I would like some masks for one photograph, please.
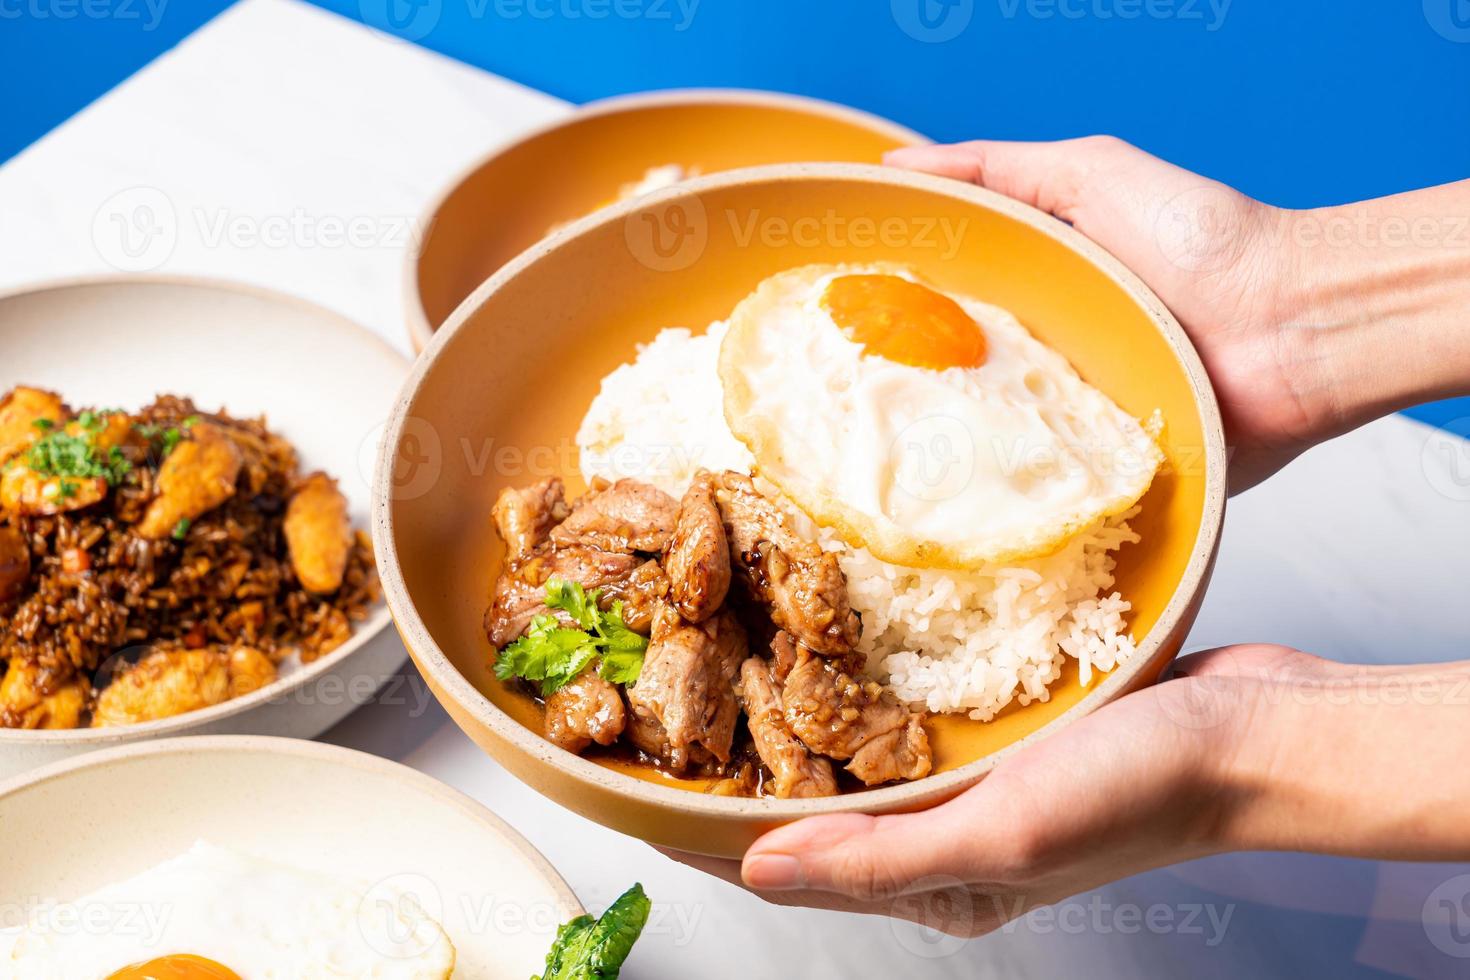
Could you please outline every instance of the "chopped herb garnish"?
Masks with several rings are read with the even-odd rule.
[[[58,476],[82,478],[104,478],[111,486],[121,482],[132,469],[132,465],[115,446],[104,452],[98,450],[93,432],[74,436],[63,429],[49,432],[31,445],[26,452],[26,463],[30,469],[43,476]]]
[[[201,422],[202,418],[200,415],[196,414],[185,418],[182,423],[183,428],[188,429]]]
[[[622,617],[622,602],[615,602],[607,612],[599,608],[600,589],[587,593],[579,583],[553,578],[546,583],[546,608],[565,612],[580,629],[561,627],[555,615],[542,614],[535,617],[527,634],[504,648],[500,653],[494,666],[495,675],[503,681],[516,677],[539,683],[543,696],[549,696],[580,675],[594,658],[600,658],[599,674],[609,682],[630,685],[635,683],[640,673],[648,640],[628,628]]]
[[[83,429],[89,432],[95,432],[103,428],[105,421],[105,417],[97,413],[90,411],[84,411],[79,414],[77,421]]]
[[[173,540],[180,541],[184,540],[193,522],[188,517],[179,519],[172,531]]]
[[[182,432],[177,428],[171,427],[163,431],[162,436],[162,442],[163,454],[166,458],[174,450],[183,437]]]
[[[66,499],[70,499],[76,496],[80,489],[79,485],[73,482],[66,480],[62,480],[59,485],[58,493],[61,498]]]
[[[51,419],[43,418],[38,418],[32,421],[32,425],[37,428],[43,430],[49,430],[53,428],[55,424]]]

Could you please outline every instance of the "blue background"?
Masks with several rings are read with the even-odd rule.
[[[895,119],[942,141],[976,137],[1041,139],[1109,132],[1271,203],[1294,207],[1322,206],[1470,177],[1470,0],[1073,0],[941,0],[832,0],[323,0],[320,5],[575,102],[662,86],[739,86],[789,91],[848,103]],[[228,6],[217,0],[167,0],[157,17],[139,0],[35,0],[0,0],[0,156],[6,160]],[[1441,425],[1470,414],[1470,400],[1411,412]],[[925,31],[915,18],[920,2],[938,19],[938,31]]]

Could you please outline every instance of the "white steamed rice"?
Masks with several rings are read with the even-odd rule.
[[[1010,702],[1045,701],[1068,656],[1078,661],[1082,683],[1089,684],[1095,671],[1109,671],[1132,656],[1136,649],[1123,618],[1131,606],[1113,589],[1114,550],[1140,539],[1125,523],[1138,509],[1099,523],[1051,556],[965,572],[902,567],[876,559],[864,549],[847,546],[829,529],[818,530],[824,549],[836,552],[847,576],[852,604],[863,618],[862,646],[870,671],[903,700],[935,712],[965,712],[977,720],[989,720]],[[717,322],[702,336],[680,328],[663,330],[652,343],[640,347],[636,362],[615,369],[604,381],[577,434],[583,476],[646,479],[678,497],[699,468],[751,471],[755,461],[726,425],[716,362],[726,325]]]

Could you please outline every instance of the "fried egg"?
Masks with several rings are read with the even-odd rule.
[[[0,976],[44,980],[283,980],[374,977],[378,980],[446,980],[454,970],[455,950],[444,930],[409,896],[384,886],[370,887],[270,862],[201,841],[186,853],[80,899],[29,910],[26,925],[0,932]]]
[[[807,265],[765,279],[731,314],[719,359],[725,416],[731,431],[752,453],[759,472],[819,524],[832,528],[847,542],[894,564],[925,568],[966,569],[1046,555],[1101,519],[1129,510],[1144,495],[1164,458],[1155,438],[1157,417],[1147,427],[1082,379],[1062,355],[1037,340],[1014,316],[999,307],[939,290],[902,265]]]

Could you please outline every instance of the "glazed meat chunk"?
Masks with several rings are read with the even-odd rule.
[[[330,477],[319,472],[308,476],[293,494],[284,519],[283,527],[293,568],[303,587],[311,592],[322,595],[335,593],[342,584],[353,540],[347,500]]]
[[[550,537],[555,545],[583,544],[610,551],[659,553],[663,551],[673,531],[679,508],[678,502],[658,488],[630,479],[624,479],[609,485],[596,486],[593,491],[578,499],[566,519],[551,530]]]
[[[624,703],[617,687],[598,675],[595,661],[577,677],[560,688],[546,699],[544,731],[547,739],[567,751],[580,754],[592,741],[604,746],[612,745],[622,733],[626,724]]]
[[[729,541],[732,561],[752,596],[767,607],[775,624],[814,651],[831,657],[851,654],[860,636],[860,623],[849,603],[846,580],[835,555],[824,552],[813,542],[802,539],[791,526],[790,520],[773,501],[759,493],[750,477],[727,471],[719,477],[716,496]]]
[[[809,798],[837,795],[837,785],[830,761],[813,755],[791,732],[784,718],[780,690],[772,677],[770,664],[758,657],[751,657],[744,662],[740,672],[741,694],[748,720],[748,725],[758,756],[772,775],[771,789],[778,798]]]
[[[929,774],[932,762],[928,739],[920,715],[911,712],[873,680],[843,670],[840,665],[797,646],[783,694],[785,720],[794,734],[812,751],[840,760],[851,760],[846,768],[870,786],[897,779],[913,780]],[[777,644],[792,643],[789,637],[777,637]],[[791,655],[777,651],[776,660]]]
[[[563,483],[559,478],[551,477],[521,489],[507,488],[501,491],[491,512],[497,531],[507,547],[507,559],[512,560],[527,555],[544,542],[554,526],[566,518],[568,514]]]
[[[217,426],[201,422],[189,428],[188,437],[178,444],[159,467],[157,481],[159,493],[150,504],[136,531],[143,538],[155,540],[174,534],[183,521],[191,521],[215,508],[234,495],[238,478],[244,463],[244,455],[234,440]]]
[[[546,583],[554,577],[578,583],[589,591],[625,583],[644,562],[632,554],[602,551],[591,547],[574,545],[564,548],[544,547],[509,564],[496,581],[484,623],[490,642],[498,649],[514,641],[528,629],[535,616],[551,612],[545,607]],[[574,625],[564,613],[557,613],[568,627]]]
[[[683,497],[673,533],[664,560],[670,583],[670,599],[683,618],[692,623],[704,622],[724,604],[731,577],[730,552],[723,525],[715,500],[713,478],[707,471],[700,471]]]
[[[732,685],[737,671],[748,652],[745,632],[733,615],[725,612],[699,625],[687,623],[670,604],[661,604],[655,612],[651,639],[637,683],[627,691],[633,714],[656,720],[666,738],[671,758],[696,745],[721,762],[728,762],[739,708]]]
[[[625,625],[636,632],[646,635],[651,631],[654,612],[658,605],[669,593],[670,581],[658,561],[650,559],[637,567],[624,579],[605,585],[599,604],[602,609],[610,608],[614,602],[623,601],[622,615]]]

